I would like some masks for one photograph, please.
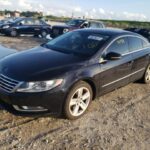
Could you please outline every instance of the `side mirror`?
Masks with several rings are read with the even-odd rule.
[[[20,26],[22,26],[24,24],[20,22],[19,25]]]
[[[88,26],[88,22],[84,22],[81,26],[80,28],[87,28]]]
[[[118,53],[114,52],[111,52],[109,53],[105,56],[106,61],[107,60],[117,60],[121,59],[122,55]]]

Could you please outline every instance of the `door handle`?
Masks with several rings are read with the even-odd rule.
[[[132,61],[128,62],[128,64],[129,66],[133,64],[134,62],[135,61]]]

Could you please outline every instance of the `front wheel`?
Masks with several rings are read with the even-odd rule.
[[[144,83],[149,84],[150,82],[150,64],[149,64],[145,72],[143,79]]]
[[[90,85],[85,82],[81,81],[82,82],[79,82],[75,85],[74,86],[70,92],[69,92],[64,108],[65,117],[72,120],[76,119],[80,117],[85,113],[89,106],[91,101],[92,101],[92,99],[93,93]]]
[[[11,36],[13,37],[17,37],[18,35],[18,34],[17,30],[13,29],[10,33]]]

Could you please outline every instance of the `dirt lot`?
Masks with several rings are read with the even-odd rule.
[[[82,118],[75,121],[71,121],[63,119],[57,118],[53,116],[47,114],[32,115],[23,115],[16,113],[12,113],[8,112],[9,109],[2,106],[0,112],[0,149],[3,150],[23,149],[32,150],[100,150],[149,150],[150,148],[150,85],[146,85],[139,83],[134,83],[122,88],[121,88],[106,95],[101,97],[93,102],[87,114],[85,114]],[[19,50],[24,50],[40,44],[45,40],[30,37],[26,37],[14,38],[4,37],[0,36],[0,44],[10,48],[15,48]]]

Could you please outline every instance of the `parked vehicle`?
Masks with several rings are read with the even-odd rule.
[[[143,36],[149,40],[150,43],[150,29],[146,29],[136,28],[128,28],[126,29],[125,30],[137,33]]]
[[[37,19],[33,18],[18,18],[14,20],[4,24],[1,26],[0,27],[0,31],[2,34],[9,35],[13,37],[15,37],[21,34],[26,34],[41,35],[42,37],[46,37],[49,33],[50,35],[51,30],[51,26],[46,23],[42,20]]]
[[[65,33],[76,29],[85,28],[105,28],[104,24],[102,22],[98,21],[90,20],[78,19],[74,19],[72,20],[71,20],[64,25],[56,25],[52,27],[51,37],[54,38],[61,35]]]
[[[148,41],[143,37],[134,33],[121,30],[99,29],[100,30],[92,29],[83,29],[66,33],[66,34],[54,39],[47,43],[27,51],[17,53],[3,59],[0,63],[0,98],[7,103],[12,105],[16,110],[28,112],[47,111],[60,114],[63,112],[68,119],[76,119],[80,117],[85,113],[93,99],[106,93],[135,81],[141,79],[146,83],[150,83],[150,46]]]

